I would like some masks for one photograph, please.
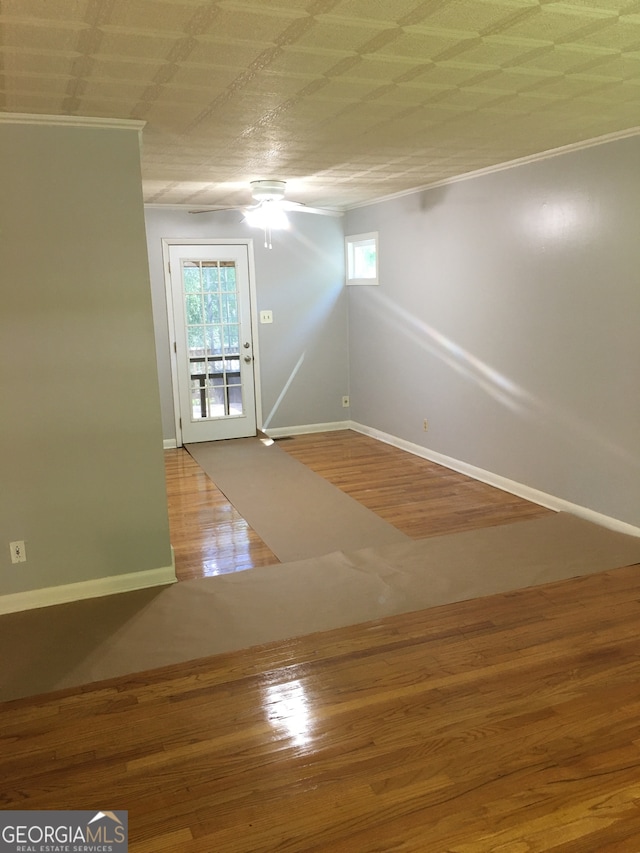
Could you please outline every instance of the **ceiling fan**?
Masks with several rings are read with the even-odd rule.
[[[217,212],[228,210],[241,210],[244,214],[244,219],[250,226],[259,227],[264,231],[265,239],[265,247],[272,248],[271,241],[271,231],[286,228],[289,224],[286,215],[287,211],[333,216],[341,216],[342,212],[333,210],[308,206],[300,202],[289,201],[284,198],[286,186],[286,182],[278,180],[257,180],[250,183],[253,204],[228,207],[223,207],[189,210],[194,214]]]

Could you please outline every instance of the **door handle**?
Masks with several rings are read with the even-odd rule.
[[[244,361],[247,363],[250,363],[253,359],[253,357],[249,355],[245,355],[244,357]]]

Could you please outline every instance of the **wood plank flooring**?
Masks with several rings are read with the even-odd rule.
[[[297,436],[279,442],[280,447],[409,536],[416,539],[507,523],[548,514],[550,510],[364,435],[346,430]]]
[[[128,809],[131,853],[499,853],[640,851],[640,567],[627,567],[593,576],[399,616],[48,695],[0,704],[0,809]],[[427,529],[468,524],[463,507],[476,501],[475,524],[507,523],[519,507],[507,507],[509,497],[492,496],[502,509],[468,496],[463,482],[452,485],[446,502],[441,490],[437,523]],[[299,452],[326,455],[316,463],[328,473],[335,466],[323,439],[303,438],[289,444]],[[196,507],[217,503],[204,483],[197,484]],[[216,522],[232,528],[238,520],[223,508]],[[242,559],[261,559],[257,542],[242,551]],[[415,531],[420,525],[389,507]]]
[[[292,437],[278,442],[279,447],[412,538],[421,538],[517,521],[549,514],[549,510],[353,431],[341,431]],[[277,563],[278,559],[241,517],[184,449],[165,452],[171,536],[176,558],[176,572],[180,580],[217,574]]]
[[[188,453],[181,448],[165,451],[165,461],[171,542],[174,550],[177,577],[180,581],[278,563],[278,559],[251,528]]]

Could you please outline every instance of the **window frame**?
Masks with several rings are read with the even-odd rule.
[[[347,285],[379,285],[379,251],[378,232],[374,231],[360,234],[348,235],[345,238],[345,273]],[[373,245],[375,254],[375,275],[370,277],[358,277],[353,275],[354,263],[354,251],[358,244],[366,244],[369,243]]]

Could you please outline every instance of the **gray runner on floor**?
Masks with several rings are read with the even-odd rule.
[[[0,616],[0,701],[105,679],[321,631],[325,631],[416,610],[428,609],[439,605],[559,581],[640,562],[640,538],[614,532],[563,512],[536,519],[473,531],[387,545],[346,554],[334,553],[311,559],[177,583],[172,585]]]
[[[282,562],[310,558],[337,551],[350,551],[407,541],[407,536],[282,450],[274,443],[266,447],[257,437],[186,445],[187,450],[246,521]]]

